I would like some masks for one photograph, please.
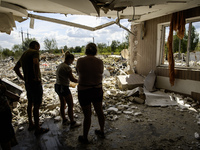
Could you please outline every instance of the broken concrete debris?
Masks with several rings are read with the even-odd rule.
[[[137,87],[143,87],[144,81],[144,77],[140,76],[142,75],[134,74],[130,74],[128,75],[121,75],[117,76],[117,84],[119,88],[119,89],[124,90],[133,89]]]
[[[198,132],[195,132],[194,134],[195,138],[199,140],[200,138],[200,136]]]
[[[129,74],[130,67],[125,59],[123,59],[119,56],[105,56],[98,56],[103,60],[105,68],[104,69],[104,75],[103,84],[104,92],[103,109],[107,120],[113,121],[118,119],[122,115],[128,120],[134,123],[144,121],[145,119],[149,122],[153,121],[152,120],[143,116],[143,112],[135,105],[137,104],[142,105],[144,104],[148,106],[173,106],[177,107],[177,110],[184,111],[194,111],[199,112],[200,110],[193,108],[198,105],[194,100],[188,97],[184,97],[180,95],[172,93],[168,93],[166,94],[164,89],[158,90],[152,93],[148,91],[143,88],[145,78],[143,76],[135,74]],[[56,67],[63,61],[63,57],[54,56],[47,53],[42,55],[40,65],[42,75],[43,89],[43,102],[41,106],[40,113],[40,121],[43,122],[45,118],[54,118],[55,123],[61,120],[59,109],[60,103],[58,96],[54,90],[54,86],[56,78]],[[27,98],[23,81],[18,78],[17,77],[13,70],[15,63],[11,61],[7,63],[0,64],[1,78],[2,78],[15,84],[14,89],[19,91],[17,92],[20,97],[19,100],[12,103],[13,125],[18,126],[28,122],[27,114],[26,110],[27,104]],[[70,89],[73,96],[74,104],[74,116],[78,119],[81,108],[78,102],[77,91],[77,84],[70,82]],[[76,62],[77,58],[82,56],[76,56],[74,63],[70,66],[72,67],[74,76],[77,77],[75,69]],[[200,126],[200,114],[198,114],[196,118],[198,120],[196,121]],[[158,101],[151,101],[156,100]]]

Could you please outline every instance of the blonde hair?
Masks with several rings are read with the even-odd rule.
[[[65,61],[69,59],[75,60],[74,59],[74,55],[72,54],[68,51],[66,51],[65,54]]]

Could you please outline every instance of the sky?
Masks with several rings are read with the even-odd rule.
[[[66,45],[67,47],[84,46],[89,42],[93,42],[93,38],[95,43],[105,43],[109,46],[113,40],[117,40],[121,42],[125,42],[125,38],[128,33],[123,29],[118,26],[119,25],[114,24],[105,28],[95,31],[91,31],[74,27],[59,24],[46,21],[44,21],[36,19],[34,21],[34,29],[29,28],[30,20],[31,19],[27,19],[27,20],[21,23],[15,22],[16,24],[16,28],[12,31],[10,35],[9,35],[5,33],[0,33],[0,46],[3,48],[7,48],[11,50],[14,45],[23,43],[22,42],[21,30],[22,31],[24,32],[24,37],[27,37],[27,33],[30,33],[29,38],[34,38],[39,42],[41,47],[40,50],[44,49],[44,39],[46,38],[51,39],[55,39],[57,43],[58,48],[61,48]],[[114,19],[95,17],[90,16],[70,15],[64,16],[66,15],[56,14],[40,14],[36,14],[39,15],[58,19],[89,26],[91,27],[95,27],[114,20]],[[121,20],[120,23],[124,26],[130,29],[131,23],[126,20]]]

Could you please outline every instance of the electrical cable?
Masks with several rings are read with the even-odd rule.
[[[135,12],[135,7],[133,7],[133,13],[132,22],[134,20]]]

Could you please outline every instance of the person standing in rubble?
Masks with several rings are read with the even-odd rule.
[[[97,53],[97,48],[95,44],[94,43],[90,43],[86,45],[86,50],[85,52],[86,56],[78,59],[77,62],[76,69],[79,76],[78,83],[78,96],[79,102],[82,108],[84,116],[83,127],[83,135],[79,136],[78,140],[83,143],[88,143],[88,134],[91,124],[91,114],[92,116],[91,109],[91,104],[93,104],[96,113],[98,117],[99,127],[100,125],[100,130],[95,130],[95,134],[96,134],[100,137],[104,138],[104,128],[105,120],[103,111],[102,106],[103,95],[102,82],[104,68],[103,61],[95,56]]]
[[[25,81],[25,87],[27,94],[28,101],[27,112],[28,116],[29,124],[28,130],[30,131],[35,129],[35,135],[37,136],[44,133],[48,132],[49,130],[48,128],[44,128],[40,127],[39,122],[39,109],[42,102],[43,90],[42,86],[40,69],[39,64],[39,54],[40,44],[36,41],[32,41],[29,45],[29,49],[24,52],[21,57],[16,64],[14,68],[14,70],[19,77],[23,80]],[[33,109],[34,122],[33,124],[32,115],[32,107]],[[20,69],[22,66],[23,74],[24,75],[21,74]]]
[[[80,126],[82,124],[79,122],[74,120],[73,111],[73,100],[71,92],[69,88],[70,81],[77,83],[77,79],[75,79],[72,73],[72,70],[70,66],[73,63],[74,59],[74,55],[67,51],[65,54],[65,58],[64,62],[60,64],[57,68],[56,73],[56,79],[55,90],[59,97],[60,101],[60,112],[62,119],[62,123],[63,125],[67,125],[69,123],[67,118],[66,118],[65,114],[66,102],[68,106],[68,114],[70,121],[70,127],[72,128]]]
[[[0,128],[0,145],[2,149],[3,150],[10,150],[11,148],[12,147],[18,144],[17,140],[16,139],[14,130],[12,124],[12,115],[10,107],[8,103],[8,100],[6,94],[6,87],[2,82],[0,78],[0,121],[1,119]]]

